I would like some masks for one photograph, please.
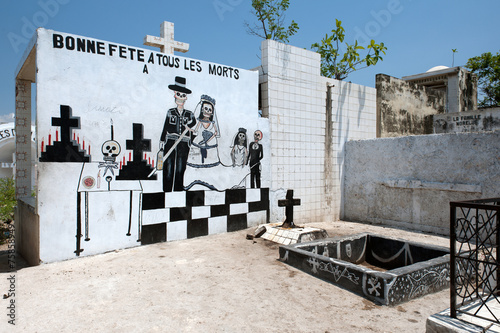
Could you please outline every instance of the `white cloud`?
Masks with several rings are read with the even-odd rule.
[[[15,116],[15,114],[14,113],[10,113],[8,114],[0,115],[0,123],[14,122]]]

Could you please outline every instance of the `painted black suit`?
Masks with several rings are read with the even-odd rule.
[[[184,137],[164,162],[163,167],[163,192],[184,191],[184,186],[183,182],[192,136],[192,132],[188,131]],[[185,109],[180,113],[177,108],[172,108],[168,110],[160,140],[165,142],[164,151],[165,155],[178,139],[184,130],[186,125],[191,128],[197,123],[193,112]]]
[[[260,189],[261,185],[260,160],[263,158],[263,149],[262,145],[256,142],[249,143],[249,159],[251,178],[251,189],[256,187]]]

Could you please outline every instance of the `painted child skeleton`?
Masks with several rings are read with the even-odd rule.
[[[238,132],[235,137],[233,147],[231,153],[232,162],[233,166],[238,166],[243,167],[247,162],[248,156],[247,143],[246,128],[239,128]]]

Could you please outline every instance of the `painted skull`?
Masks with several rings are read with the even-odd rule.
[[[206,117],[211,117],[213,114],[213,107],[212,105],[208,103],[204,103],[202,109],[203,115]]]
[[[184,104],[187,99],[187,94],[184,92],[174,91],[174,97],[177,105],[184,105]]]
[[[119,143],[113,140],[108,140],[103,143],[102,148],[102,152],[104,156],[110,158],[110,157],[114,159],[115,158],[120,154],[121,150]]]
[[[238,139],[240,145],[243,145],[246,138],[246,134],[241,132],[240,131],[237,135]]]

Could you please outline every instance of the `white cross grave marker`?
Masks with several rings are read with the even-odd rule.
[[[160,37],[153,36],[147,35],[144,39],[144,45],[156,47],[159,47],[162,53],[170,54],[174,54],[174,50],[175,51],[186,53],[189,49],[189,43],[178,42],[174,41],[174,23],[165,21],[161,25],[161,30]]]

